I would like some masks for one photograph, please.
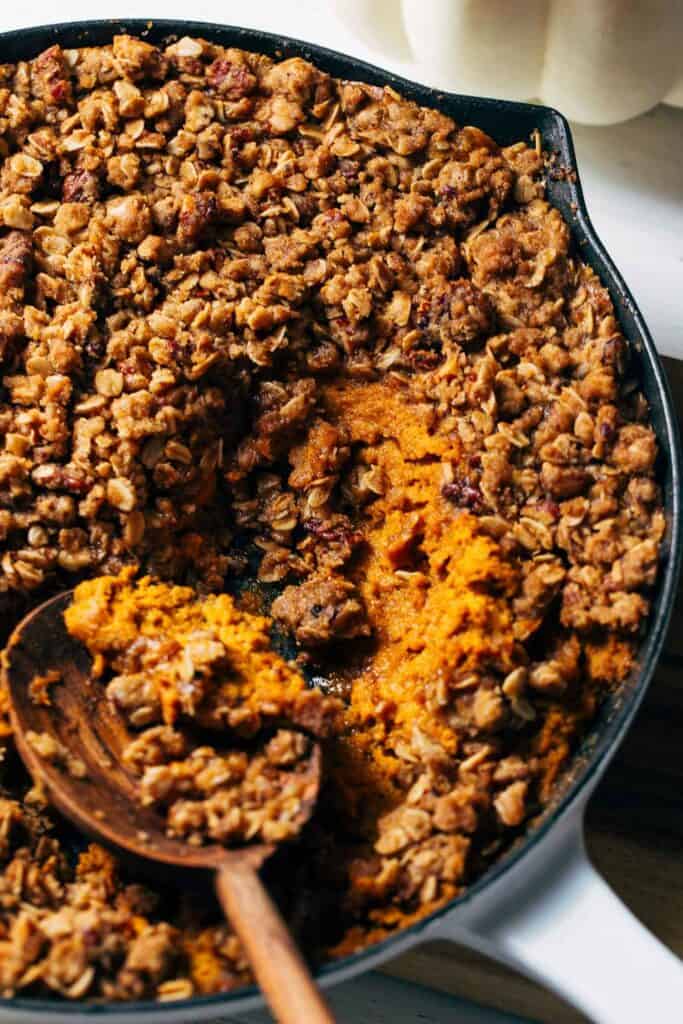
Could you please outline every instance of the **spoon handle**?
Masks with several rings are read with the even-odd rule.
[[[248,864],[231,864],[217,870],[215,881],[216,892],[222,908],[242,943],[262,992],[276,1020],[282,1024],[334,1024],[334,1017],[310,975],[309,971],[285,923],[267,891],[257,871]]]

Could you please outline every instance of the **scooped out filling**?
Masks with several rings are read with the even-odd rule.
[[[302,675],[270,649],[266,618],[239,611],[229,595],[198,597],[190,588],[155,583],[148,577],[134,583],[130,569],[115,577],[102,577],[80,584],[65,615],[68,631],[84,643],[94,657],[93,676],[108,678],[105,693],[137,733],[122,753],[122,760],[140,779],[139,802],[162,810],[168,835],[196,845],[211,841],[233,846],[252,841],[275,842],[295,837],[307,815],[305,805],[310,773],[311,736],[328,735],[339,712],[339,701],[307,687]],[[213,734],[220,748],[206,742]]]

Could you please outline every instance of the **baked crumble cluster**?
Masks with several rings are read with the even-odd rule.
[[[232,608],[267,614],[298,647],[297,699],[336,712],[324,721],[325,781],[315,817],[268,865],[268,880],[305,951],[316,961],[349,953],[385,937],[457,895],[505,850],[543,806],[606,693],[628,675],[648,611],[665,523],[655,472],[656,440],[607,291],[572,249],[569,228],[544,197],[544,154],[524,141],[502,149],[485,134],[379,87],[336,80],[300,58],[278,60],[185,37],[160,48],[122,34],[110,46],[47,50],[32,61],[0,66],[0,590],[7,621],[51,593],[102,576],[134,590],[136,572],[151,575],[155,586],[190,585],[203,608],[257,562],[260,595],[248,589]],[[0,990],[81,999],[178,998],[233,989],[250,978],[239,942],[217,915],[209,889],[178,893],[134,877],[98,846],[74,848],[73,835],[22,773],[5,726],[6,761],[0,813]],[[187,752],[160,700],[143,720],[160,766]],[[189,674],[206,682],[200,699],[216,706],[212,657],[231,660],[229,645],[204,634],[201,642],[224,644]],[[249,778],[253,784],[299,749],[296,728]],[[139,711],[129,664],[119,673],[118,699]],[[240,731],[228,715],[213,723],[222,742]],[[202,842],[206,819],[181,826]]]
[[[84,644],[93,658],[90,682],[96,700],[98,686],[106,682],[106,699],[112,702],[132,734],[121,750],[122,765],[139,778],[138,802],[159,812],[159,828],[169,836],[198,846],[208,842],[237,847],[250,842],[279,843],[298,836],[316,792],[318,778],[310,737],[325,738],[334,731],[342,709],[339,700],[308,686],[302,674],[270,648],[269,619],[237,608],[229,594],[209,595],[199,601],[193,588],[154,583],[148,576],[134,584],[130,568],[116,577],[101,576],[79,584],[64,617],[68,632]]]

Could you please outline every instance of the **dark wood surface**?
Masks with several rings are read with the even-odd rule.
[[[636,720],[590,804],[587,820],[588,848],[596,866],[634,913],[664,942],[683,958],[683,591],[681,587],[662,659]],[[389,975],[414,981],[547,1024],[579,1024],[584,1018],[538,985],[479,956],[448,943],[434,943],[404,955],[384,968]],[[683,415],[683,361],[664,360],[678,410]]]

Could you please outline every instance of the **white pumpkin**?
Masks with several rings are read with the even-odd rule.
[[[333,0],[342,21],[379,55],[401,65],[402,72],[437,88],[460,93],[522,100],[535,99],[559,109],[571,120],[601,126],[635,117],[661,101],[683,107],[683,0]]]

